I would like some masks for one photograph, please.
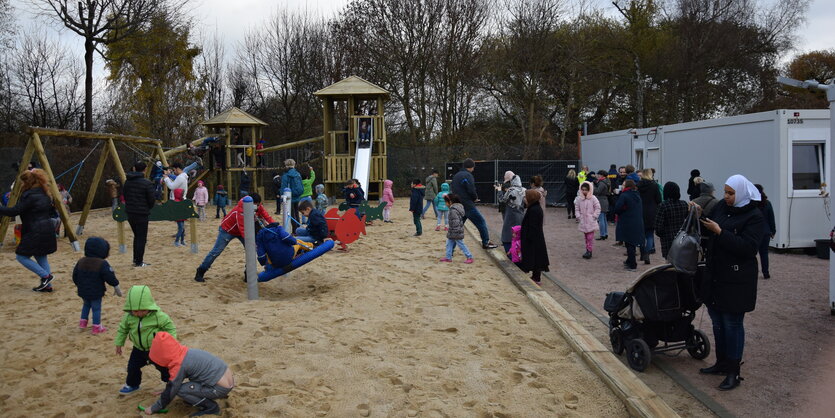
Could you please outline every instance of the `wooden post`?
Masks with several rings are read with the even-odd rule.
[[[258,173],[255,167],[257,167],[256,158],[256,153],[255,151],[257,139],[256,138],[256,126],[250,127],[251,133],[251,138],[252,156],[249,162],[249,166],[253,168],[251,178],[251,182],[250,191],[253,192],[257,190],[258,182]],[[246,156],[246,152],[244,150],[244,156]]]
[[[232,165],[230,145],[231,145],[231,131],[229,125],[224,125],[226,132],[226,146],[225,150],[226,166],[226,189],[228,194],[228,198],[232,201],[233,197],[232,192],[233,191],[232,184],[232,176],[231,171]],[[237,203],[237,199],[233,201]]]
[[[29,162],[30,162],[35,149],[31,137],[25,148],[19,167],[17,176],[15,178],[14,186],[12,189],[8,203],[9,207],[15,206],[19,197],[21,185],[19,179],[21,174],[26,171]],[[0,247],[2,247],[8,227],[13,218],[3,216],[5,217],[0,217]]]
[[[69,215],[66,208],[61,202],[62,200],[61,195],[57,187],[57,183],[55,179],[41,141],[37,133],[33,133],[31,141],[35,148],[35,152],[49,180],[49,189],[48,193],[52,195],[54,206],[58,213],[65,228],[65,232],[72,246],[75,251],[80,251],[80,246],[76,236],[70,225]]]
[[[112,138],[107,138],[107,146],[115,167],[123,185],[126,180],[126,174],[119,158],[118,153]],[[124,221],[122,222],[117,222],[117,232],[119,244],[119,253],[126,253],[125,230]]]
[[[198,254],[198,243],[197,226],[195,218],[190,218],[189,220],[190,228],[191,253]]]
[[[104,147],[101,152],[99,160],[88,192],[86,198],[76,231],[76,235],[82,235],[95,195],[99,183],[101,179],[104,167],[105,167],[109,152],[108,148]]]

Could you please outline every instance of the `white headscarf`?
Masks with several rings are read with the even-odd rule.
[[[750,203],[751,200],[758,201],[762,200],[761,195],[754,185],[746,178],[743,176],[738,174],[730,177],[726,180],[725,184],[735,190],[735,196],[734,207],[742,207]]]

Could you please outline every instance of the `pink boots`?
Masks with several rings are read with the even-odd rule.
[[[79,328],[82,329],[86,329],[88,325],[88,320],[86,319],[80,319],[79,324]]]
[[[94,335],[101,334],[105,332],[106,332],[106,328],[103,326],[99,324],[94,324],[92,327],[92,331],[90,332]]]

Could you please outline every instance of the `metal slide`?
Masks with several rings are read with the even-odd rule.
[[[362,189],[365,193],[366,201],[368,197],[369,190],[368,186],[370,170],[373,140],[369,140],[367,141],[358,141],[355,157],[355,161],[353,173],[353,177],[359,180]]]

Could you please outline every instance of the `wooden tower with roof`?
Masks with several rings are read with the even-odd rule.
[[[364,148],[370,149],[369,167],[367,171],[366,198],[370,200],[370,196],[375,195],[379,200],[383,188],[382,183],[387,177],[386,148],[386,134],[384,112],[384,102],[390,98],[390,92],[357,76],[351,76],[313,93],[323,101],[323,133],[325,161],[323,167],[326,189],[329,196],[340,196],[339,192],[347,181],[354,177],[357,155]],[[337,115],[335,103],[347,102],[346,111]],[[365,172],[364,166],[359,172]]]

